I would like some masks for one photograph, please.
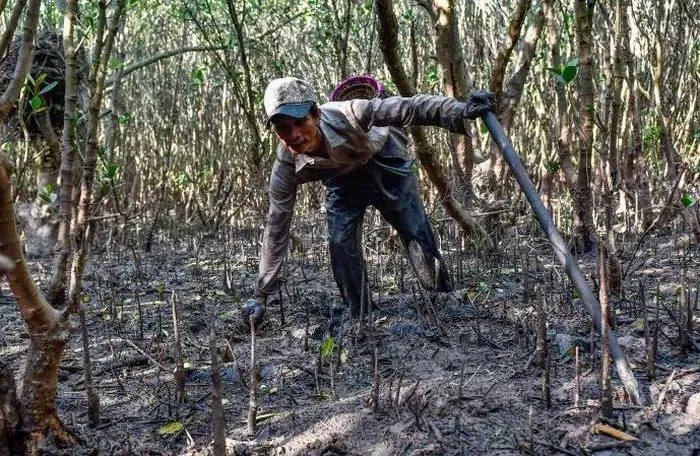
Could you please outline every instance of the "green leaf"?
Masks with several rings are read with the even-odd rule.
[[[201,67],[192,71],[192,79],[194,84],[197,85],[203,85],[205,80],[204,70],[205,69]]]
[[[117,164],[113,163],[110,163],[106,165],[105,170],[105,179],[112,180],[116,178],[119,168]]]
[[[83,304],[86,304],[90,302],[91,296],[87,293],[83,293],[81,297],[81,300]]]
[[[117,70],[123,67],[124,66],[124,62],[120,59],[115,57],[110,61],[109,65],[110,69]]]
[[[412,22],[415,18],[415,16],[412,10],[411,9],[407,9],[402,15],[402,20],[408,23]]]
[[[320,353],[322,358],[325,358],[332,354],[335,348],[335,338],[331,336],[328,336],[324,341],[320,347]]]
[[[164,436],[169,435],[175,434],[183,430],[185,426],[181,422],[177,421],[173,421],[167,423],[160,427],[158,431],[159,434]]]
[[[433,65],[428,68],[428,69],[425,76],[425,80],[431,87],[434,86],[438,85],[440,81],[439,71],[437,67],[438,66]]]
[[[693,136],[694,139],[696,140],[700,140],[700,131],[696,131]]]
[[[659,126],[655,124],[650,124],[644,128],[643,135],[643,139],[646,144],[654,143],[660,140],[661,136],[661,130]]]
[[[34,88],[38,88],[44,81],[47,78],[48,74],[46,73],[42,73],[34,82]]]
[[[39,197],[42,202],[46,204],[51,204],[55,202],[57,198],[57,194],[55,192],[55,187],[50,184],[45,184],[41,189],[39,193]]]
[[[681,202],[683,206],[687,209],[693,206],[697,203],[697,200],[687,193],[685,193],[681,199]]]
[[[563,84],[566,84],[566,82],[562,75],[559,73],[554,73],[553,76],[555,79]]]
[[[565,65],[567,66],[578,67],[579,65],[579,59],[577,58],[575,58],[571,60]]]
[[[38,95],[43,95],[47,93],[53,89],[58,83],[58,81],[54,81],[44,87],[39,93]]]
[[[488,128],[485,123],[481,122],[479,123],[480,127],[480,132],[483,134],[485,134],[489,132]]]
[[[118,117],[118,123],[121,125],[119,126],[123,126],[130,121],[131,115],[130,117],[130,113],[126,113],[119,116]]]
[[[565,83],[569,83],[575,78],[578,69],[577,66],[571,66],[567,65],[564,69],[561,75]]]
[[[29,102],[32,109],[32,111],[36,112],[42,107],[43,103],[43,99],[39,96],[38,95],[31,98]]]

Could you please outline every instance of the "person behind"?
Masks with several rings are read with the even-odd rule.
[[[268,122],[280,140],[269,183],[269,212],[260,255],[259,272],[253,300],[244,307],[244,318],[258,325],[263,319],[268,296],[278,290],[280,269],[288,246],[297,188],[306,182],[322,180],[326,188],[326,209],[331,265],[335,280],[352,318],[359,317],[363,291],[366,302],[370,302],[366,287],[366,272],[360,246],[360,236],[363,217],[368,206],[374,206],[399,235],[420,281],[431,291],[452,291],[452,285],[448,270],[438,250],[436,240],[418,192],[416,175],[412,170],[413,160],[408,151],[408,139],[401,129],[410,126],[437,126],[456,133],[467,134],[465,121],[475,119],[493,107],[494,95],[485,91],[472,92],[465,103],[450,97],[426,95],[333,101],[318,105],[314,90],[309,83],[293,76],[271,80],[264,94],[264,107]],[[341,82],[331,96],[331,100],[344,98],[361,84],[379,84],[377,80],[366,79]]]

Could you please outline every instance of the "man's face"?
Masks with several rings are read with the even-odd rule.
[[[279,138],[290,151],[294,155],[302,154],[313,155],[321,150],[323,141],[319,125],[319,118],[309,113],[303,118],[299,119],[283,115],[273,118],[272,122],[273,128]]]

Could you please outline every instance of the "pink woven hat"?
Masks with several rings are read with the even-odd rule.
[[[355,99],[370,99],[383,96],[385,92],[385,88],[380,81],[370,75],[362,75],[360,76],[352,76],[345,79],[336,85],[331,92],[329,96],[329,101],[345,101]]]

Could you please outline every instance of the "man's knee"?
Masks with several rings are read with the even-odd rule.
[[[359,234],[358,227],[361,226],[361,221],[356,220],[348,214],[340,211],[328,215],[329,246],[332,252],[348,253],[358,249],[358,244]]]
[[[343,233],[337,233],[335,234],[331,234],[329,238],[329,248],[333,251],[338,251],[338,252],[350,250],[351,248],[351,244],[346,237],[341,234]]]
[[[357,230],[345,226],[334,228],[332,225],[329,231],[329,247],[332,253],[335,252],[345,254],[349,254],[358,249],[358,245]]]

